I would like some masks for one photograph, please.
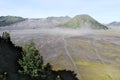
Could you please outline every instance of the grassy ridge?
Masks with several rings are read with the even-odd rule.
[[[91,62],[84,60],[78,60],[80,61],[76,61],[75,64],[77,65],[80,76],[77,76],[81,79],[79,80],[119,80],[120,78],[119,76],[120,72],[119,68],[120,66],[112,64],[108,65],[109,64],[104,64],[97,62]],[[54,70],[58,70],[63,69],[65,68],[69,70],[69,69],[74,70],[74,68],[71,62],[67,62],[71,60],[66,59],[68,60],[64,60],[63,59],[67,58],[64,56],[66,55],[59,55],[61,56],[57,57],[57,59],[52,62],[50,62],[54,65],[53,69],[54,67]],[[55,62],[59,61],[59,63],[55,63],[54,61],[57,61]],[[63,60],[63,61],[61,63],[61,60]]]
[[[1,16],[0,19],[0,26],[4,26],[16,23],[17,22],[19,22],[25,20],[24,18],[15,16]]]

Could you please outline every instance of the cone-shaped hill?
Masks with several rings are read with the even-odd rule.
[[[76,16],[66,23],[61,26],[65,27],[76,28],[84,28],[97,29],[108,29],[108,28],[94,19],[90,16],[88,15],[78,15]]]

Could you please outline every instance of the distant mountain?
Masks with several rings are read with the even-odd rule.
[[[0,19],[0,26],[5,26],[19,22],[26,20],[25,19],[21,17],[13,16],[1,16]]]
[[[73,18],[67,16],[57,17],[52,17],[42,18],[38,18],[26,19],[21,17],[11,16],[1,16],[0,19],[0,26],[6,26],[5,28],[1,28],[1,30],[7,29],[11,30],[18,29],[29,29],[33,28],[31,29],[42,28],[50,28],[57,27],[61,28],[59,27],[74,28],[83,28],[98,29],[108,29],[108,27],[107,27],[102,24],[98,22],[94,19],[88,15],[78,15]],[[14,25],[11,25],[12,24]]]
[[[116,27],[120,27],[120,22],[113,21],[115,22],[112,22],[108,24],[107,25],[107,26]]]
[[[47,17],[46,20],[49,21],[50,21],[57,24],[62,24],[68,22],[71,18],[68,16],[62,17],[64,16],[60,17]]]
[[[88,15],[78,15],[76,16],[69,21],[63,25],[61,26],[65,27],[78,28],[85,28],[98,29],[109,29],[107,27],[102,24],[98,22],[90,16]]]
[[[5,29],[10,30],[23,29],[30,29],[43,28],[52,28],[58,26],[56,25],[64,24],[70,20],[71,18],[67,16],[64,17],[64,16],[60,17],[54,17],[40,18],[30,18],[26,19],[23,21],[10,25],[8,25],[4,27],[0,28],[2,30],[7,30]]]

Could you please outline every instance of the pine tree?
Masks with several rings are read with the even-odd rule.
[[[6,32],[3,32],[2,37],[4,39],[8,41],[10,41],[10,34]]]
[[[30,42],[30,43],[25,46],[23,53],[23,59],[21,60],[19,60],[19,62],[21,66],[21,67],[24,69],[20,71],[23,72],[23,73],[28,75],[32,77],[40,77],[40,78],[44,76],[44,69],[43,58],[40,54],[38,50],[37,50],[33,41]]]

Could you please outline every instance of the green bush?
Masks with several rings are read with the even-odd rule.
[[[8,41],[10,41],[10,34],[6,32],[3,32],[2,37],[4,39]]]

